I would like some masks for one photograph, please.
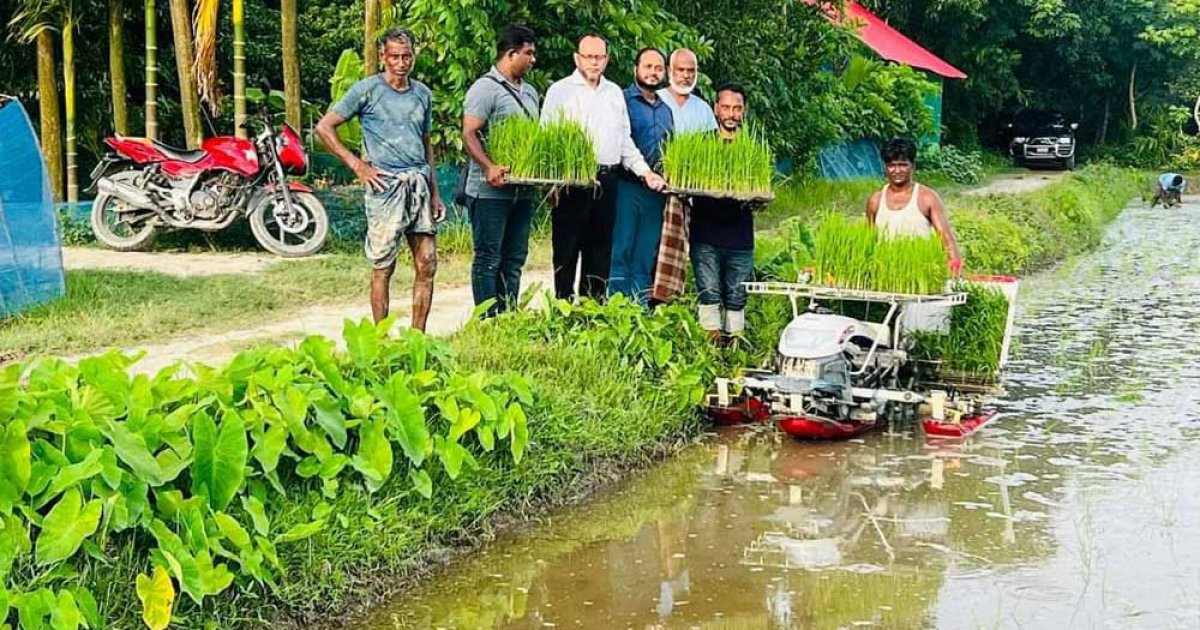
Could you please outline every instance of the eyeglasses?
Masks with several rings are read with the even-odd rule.
[[[576,55],[587,61],[598,62],[604,61],[609,56],[606,54],[585,54],[576,52]]]

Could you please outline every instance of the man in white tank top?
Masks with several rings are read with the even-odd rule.
[[[947,253],[951,272],[956,276],[961,273],[962,259],[954,232],[939,196],[933,189],[917,184],[913,181],[917,149],[915,143],[905,138],[896,138],[887,142],[881,149],[880,154],[885,167],[887,182],[881,191],[874,193],[867,202],[866,213],[868,222],[892,236],[927,236],[936,232],[939,236]]]

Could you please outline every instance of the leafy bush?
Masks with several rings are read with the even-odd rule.
[[[982,152],[976,151],[969,151],[960,149],[952,145],[922,145],[918,155],[918,164],[923,173],[937,173],[945,176],[954,182],[962,184],[975,184],[981,182],[984,177],[984,165]]]

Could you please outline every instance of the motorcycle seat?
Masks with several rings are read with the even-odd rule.
[[[180,161],[191,163],[197,162],[204,158],[207,154],[204,150],[194,150],[178,149],[165,144],[156,140],[152,140],[152,145],[170,159]]]

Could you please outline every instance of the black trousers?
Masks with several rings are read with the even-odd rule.
[[[605,171],[598,176],[599,188],[571,188],[566,191],[552,212],[552,240],[555,292],[557,299],[572,299],[577,295],[575,284],[578,269],[580,278],[578,294],[602,301],[606,299],[612,252],[612,236],[615,219],[618,178],[618,171]]]

